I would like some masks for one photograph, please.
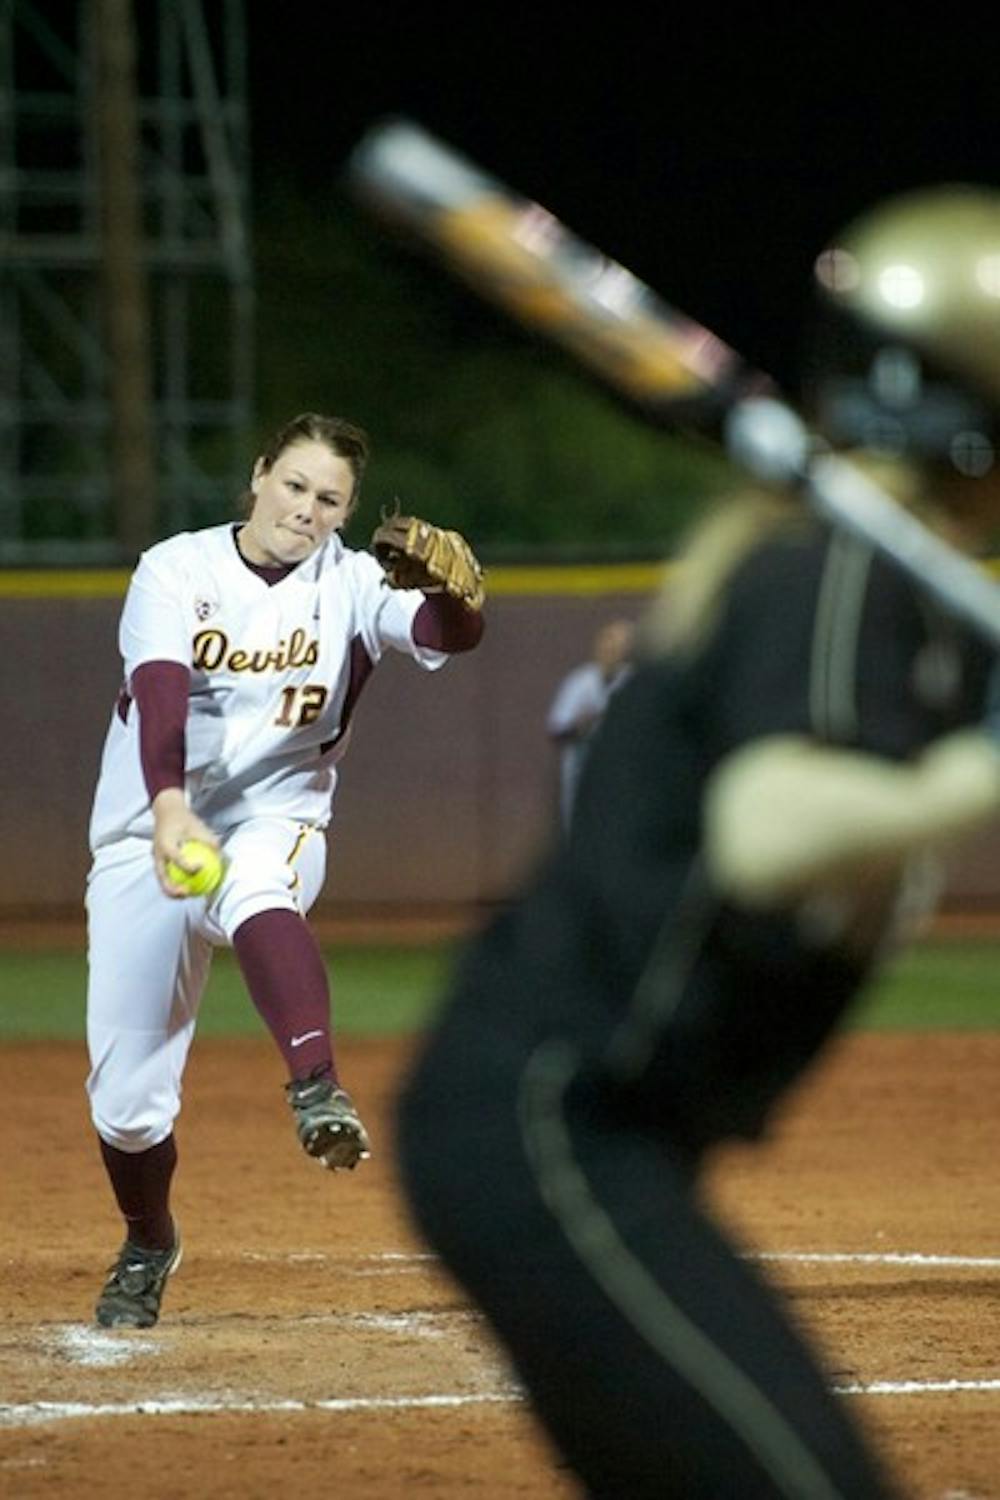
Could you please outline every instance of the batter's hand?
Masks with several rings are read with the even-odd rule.
[[[178,788],[169,788],[160,792],[151,804],[154,816],[153,857],[158,881],[165,894],[173,899],[184,899],[190,893],[170,882],[166,867],[169,860],[192,873],[194,869],[181,853],[182,846],[189,840],[199,841],[219,850],[219,840],[213,832],[188,806],[183,791]]]

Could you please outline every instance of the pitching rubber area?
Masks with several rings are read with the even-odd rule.
[[[341,1070],[373,1135],[373,1158],[352,1174],[327,1174],[301,1154],[286,1114],[279,1061],[266,1042],[204,1040],[195,1043],[180,1126],[176,1208],[185,1238],[185,1262],[167,1286],[161,1322],[153,1331],[107,1331],[92,1325],[93,1301],[120,1239],[85,1110],[82,1048],[38,1043],[0,1049],[0,1130],[5,1148],[0,1190],[0,1492],[25,1500],[56,1494],[154,1500],[335,1492],[340,1500],[388,1500],[413,1493],[423,1500],[563,1500],[580,1492],[548,1448],[485,1325],[411,1231],[394,1179],[389,1107],[409,1046],[395,1041],[344,1041]],[[1000,1495],[1000,1359],[996,1334],[1000,1279],[1000,1177],[995,1166],[1000,1117],[1000,1033],[848,1035],[790,1103],[767,1147],[727,1152],[714,1166],[710,1189],[718,1210],[823,1349],[832,1384],[879,1439],[913,1500],[996,1500]]]

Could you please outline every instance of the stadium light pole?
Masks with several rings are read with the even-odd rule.
[[[101,201],[102,279],[108,361],[109,449],[115,536],[123,551],[132,557],[155,538],[157,501],[149,302],[145,263],[139,153],[140,149],[133,0],[91,0],[96,56],[97,121]]]

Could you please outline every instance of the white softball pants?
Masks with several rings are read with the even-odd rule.
[[[140,1153],[168,1137],[180,1109],[183,1076],[214,947],[230,945],[234,932],[250,917],[278,907],[307,914],[320,892],[326,872],[326,840],[322,833],[287,818],[257,818],[237,826],[220,841],[228,865],[223,883],[213,896],[172,900],[158,887],[149,839],[128,838],[97,850],[87,882],[88,952],[87,1043],[91,1068],[86,1085],[94,1127],[105,1142],[124,1151]]]

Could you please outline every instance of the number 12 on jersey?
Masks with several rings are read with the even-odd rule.
[[[281,692],[281,707],[274,721],[277,726],[292,728],[301,728],[313,723],[318,719],[324,708],[328,695],[327,687],[317,685],[299,685],[284,688]]]

